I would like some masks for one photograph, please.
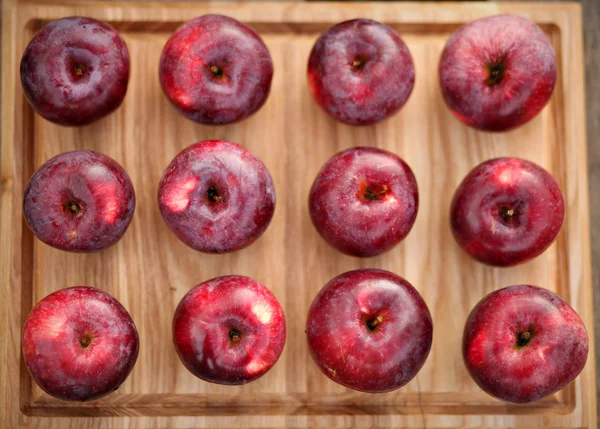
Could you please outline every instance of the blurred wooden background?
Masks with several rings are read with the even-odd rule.
[[[595,336],[596,356],[600,356],[600,200],[599,196],[600,192],[600,62],[600,0],[580,0],[582,8],[584,27],[585,65],[586,73],[586,91],[588,155],[590,201],[590,222],[592,257],[592,270],[594,293],[594,304]],[[600,359],[597,359],[596,365],[597,395],[600,399]],[[600,402],[598,402],[597,407],[600,416]]]
[[[590,192],[590,223],[592,254],[592,270],[594,290],[594,308],[596,357],[600,349],[600,200],[598,196],[600,192],[600,135],[600,0],[582,0],[584,27],[586,82],[587,125],[588,147],[589,186]],[[600,366],[597,359],[596,365],[597,389],[597,397],[600,397],[600,379]],[[600,414],[600,402],[597,406]]]

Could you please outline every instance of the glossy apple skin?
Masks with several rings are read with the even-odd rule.
[[[160,211],[166,223],[179,239],[192,248],[206,253],[222,253],[236,251],[253,243],[267,228],[272,218],[275,207],[275,189],[269,171],[259,158],[239,145],[223,141],[214,140],[197,143],[188,147],[175,157],[163,174],[159,187],[158,200]]]
[[[407,384],[421,369],[430,351],[432,343],[433,325],[429,310],[419,293],[403,278],[387,271],[372,269],[360,269],[339,275],[326,284],[315,298],[309,310],[306,327],[307,340],[311,355],[322,372],[333,381],[355,390],[374,393],[394,390]],[[371,329],[368,324],[379,317],[381,321]]]
[[[187,293],[177,307],[173,322],[173,339],[176,350],[184,366],[197,377],[209,382],[228,385],[238,385],[248,383],[259,378],[275,365],[281,354],[286,340],[286,324],[283,310],[274,295],[264,286],[255,280],[244,276],[232,275],[213,279],[200,284]]]
[[[40,30],[29,43],[23,55],[20,67],[21,83],[26,97],[36,112],[48,120],[61,125],[74,126],[89,124],[111,113],[120,106],[126,94],[129,80],[130,62],[127,46],[119,34],[109,25],[91,18],[81,17],[67,17],[49,23]]]
[[[477,20],[460,28],[450,37],[442,53],[439,65],[439,76],[443,98],[450,109],[459,120],[477,129],[489,131],[503,131],[512,129],[526,123],[537,115],[548,102],[554,89],[557,75],[557,65],[554,49],[540,28],[534,23],[524,18],[511,15],[498,15]],[[493,74],[496,67],[499,74],[494,78]]]
[[[393,115],[406,103],[413,89],[415,78],[415,68],[409,49],[397,33],[389,27],[376,21],[365,19],[355,19],[338,24],[322,34],[315,44],[310,54],[308,66],[308,84],[314,98],[323,109],[337,120],[354,125],[367,125],[376,123]]]
[[[451,204],[450,217],[451,229],[458,244],[475,259],[487,264],[497,266],[510,266],[525,262],[543,253],[553,242],[560,230],[564,217],[564,201],[563,196],[557,184],[550,174],[541,167],[531,162],[516,158],[498,158],[484,162],[471,171],[456,190]],[[513,217],[507,217],[506,210],[514,210]]]
[[[545,289],[527,285],[505,287],[484,297],[470,313],[464,330],[463,351],[465,363],[475,382],[487,393],[502,400],[515,403],[526,403],[536,401],[560,390],[577,377],[585,365],[588,353],[588,336],[585,326],[576,312],[557,295]],[[520,340],[523,332],[529,332],[527,341]]]
[[[90,287],[72,287],[52,293],[35,305],[26,319],[22,335],[22,348],[26,365],[36,384],[48,394],[61,400],[82,401],[97,399],[115,391],[125,380],[133,368],[137,359],[139,347],[138,334],[134,323],[127,311],[116,299],[101,290]]]
[[[273,64],[269,51],[260,37],[251,28],[236,20],[222,15],[206,15],[194,19],[186,23],[175,32],[164,47],[160,60],[159,73],[160,82],[166,95],[179,112],[189,119],[204,124],[229,124],[246,118],[261,108],[269,95],[273,73]],[[210,70],[215,66],[216,73]]]
[[[51,246],[63,250],[74,252],[90,252],[102,250],[116,243],[123,235],[132,219],[135,208],[135,195],[132,183],[126,172],[116,161],[105,155],[91,151],[78,150],[64,153],[52,158],[40,167],[29,180],[24,192],[23,209],[25,218],[31,230],[38,239]],[[75,204],[75,210],[71,210],[71,204]]]
[[[341,152],[332,157],[320,170],[311,188],[309,198],[309,208],[312,221],[317,230],[329,244],[340,251],[353,256],[375,256],[389,250],[406,237],[413,225],[418,211],[418,192],[416,180],[409,166],[395,154],[377,148],[356,147]]]

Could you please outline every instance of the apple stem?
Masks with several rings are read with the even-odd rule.
[[[359,70],[363,68],[366,62],[364,59],[356,57],[352,62],[351,65],[354,69]]]
[[[77,64],[74,69],[75,74],[77,77],[81,77],[84,74],[85,70],[84,66]]]
[[[90,344],[91,341],[89,337],[85,336],[84,336],[79,339],[79,342],[82,348],[87,348]]]
[[[369,329],[374,330],[377,326],[383,322],[383,317],[380,315],[379,314],[376,318],[371,320],[367,322],[367,327],[368,325]]]
[[[488,66],[488,72],[487,83],[489,86],[493,86],[499,83],[503,79],[504,75],[504,66],[503,61],[497,62],[499,63],[492,64]]]
[[[504,221],[508,222],[516,216],[517,216],[517,209],[513,208],[506,207],[502,207],[500,210],[500,215]]]
[[[369,186],[366,187],[364,193],[364,198],[368,200],[372,200],[379,199],[388,189],[387,185],[382,185],[378,190],[374,190]]]
[[[67,207],[69,211],[73,214],[78,214],[81,209],[81,205],[74,201],[71,201],[67,203]]]
[[[531,335],[531,331],[527,330],[529,331],[523,331],[518,333],[517,338],[516,347],[519,349],[527,345],[531,339],[532,333]]]
[[[235,329],[231,329],[229,332],[229,336],[231,341],[234,343],[236,343],[240,341],[241,337],[240,332]]]
[[[218,203],[222,202],[223,198],[224,197],[220,196],[218,191],[215,186],[211,186],[208,191],[208,197],[209,201],[216,203]]]
[[[215,65],[214,65],[210,67],[210,71],[214,77],[219,78],[221,78],[223,75],[223,70],[219,67]]]

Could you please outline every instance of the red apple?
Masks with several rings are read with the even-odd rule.
[[[52,293],[35,305],[26,319],[22,335],[22,347],[26,366],[37,385],[47,393],[62,400],[85,401],[99,398],[115,391],[124,381],[132,370],[138,355],[138,334],[133,321],[123,306],[109,294],[91,287],[72,287]]]
[[[40,30],[29,43],[22,57],[20,68],[21,80],[24,93],[36,112],[48,120],[58,124],[74,126],[87,124],[106,116],[120,106],[126,94],[129,76],[130,62],[127,46],[119,34],[110,26],[95,19],[75,16],[60,19],[49,23]]]
[[[165,221],[178,238],[189,246],[197,250],[210,253],[223,253],[238,250],[251,244],[266,230],[272,218],[275,206],[275,190],[269,171],[259,158],[237,144],[216,140],[197,143],[188,147],[175,157],[164,173],[159,186],[158,202],[161,213]]]
[[[341,274],[327,283],[314,300],[309,310],[306,329],[308,344],[312,357],[323,373],[335,382],[356,390],[368,392],[386,392],[404,386],[416,375],[425,362],[431,348],[433,328],[431,316],[425,303],[417,291],[404,279],[387,271],[372,269],[362,269]]]
[[[461,183],[455,193],[451,204],[450,217],[452,231],[459,245],[474,258],[487,264],[498,266],[509,266],[527,261],[541,254],[551,245],[561,228],[564,216],[564,202],[562,194],[557,184],[549,173],[539,166],[531,162],[515,158],[497,158],[485,162],[474,168]]]
[[[286,338],[286,325],[283,310],[275,297],[265,286],[248,277],[233,275],[213,279],[196,286],[183,297],[176,310],[173,322],[173,339],[176,350],[182,362],[188,370],[196,376],[208,382],[230,385],[244,384],[255,380],[263,375],[274,366],[282,352]]]
[[[558,391],[575,379],[585,366],[588,352],[588,337],[584,324],[574,310],[554,293],[538,287],[525,285],[507,287],[491,293],[481,300],[469,315],[464,331],[463,352],[466,365],[475,382],[487,393],[505,401],[520,403],[533,402]]]
[[[389,27],[376,21],[365,19],[356,19],[340,23],[327,30],[316,42],[311,52],[308,65],[308,83],[314,98],[323,109],[336,119],[349,124],[358,125],[374,124],[393,115],[405,104],[414,87],[415,71],[412,57],[407,46],[397,33]]]
[[[165,46],[160,59],[159,75],[162,88],[169,99],[179,112],[191,120],[206,124],[226,124],[244,119],[260,109],[269,95],[273,73],[273,65],[268,49],[262,40],[252,29],[240,22],[228,17],[219,15],[205,15],[187,22],[174,33]]]
[[[548,102],[555,86],[557,71],[556,57],[552,45],[538,26],[525,18],[511,15],[498,15],[477,20],[460,28],[450,37],[442,53],[439,65],[440,85],[445,102],[457,118],[466,124],[482,130],[493,131],[503,131],[517,127],[527,122],[537,115]]]
[[[416,180],[409,166],[395,154],[377,148],[356,147],[341,152],[332,157],[321,169],[312,186],[309,197],[310,216],[314,225],[323,238],[331,245],[340,251],[355,256],[374,256],[389,250],[401,241],[411,229],[416,218],[418,207],[418,193]]]
[[[75,252],[88,252],[102,250],[116,243],[124,234],[133,216],[135,208],[135,196],[133,186],[129,177],[125,171],[117,162],[105,155],[91,151],[78,150],[61,154],[49,160],[38,169],[30,179],[25,189],[23,204],[24,215],[28,225],[36,237],[45,243],[59,249]]]

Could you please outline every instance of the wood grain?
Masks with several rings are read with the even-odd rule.
[[[231,4],[66,2],[52,4],[8,1],[3,10],[2,161],[0,274],[5,287],[0,288],[1,345],[0,400],[3,426],[52,428],[115,427],[146,428],[233,427],[428,427],[506,427],[595,428],[594,353],[581,376],[563,391],[534,405],[518,406],[502,404],[480,391],[467,374],[460,355],[460,336],[468,312],[485,293],[510,284],[531,283],[556,291],[578,311],[592,333],[583,71],[580,7],[573,5],[491,4],[287,3]],[[358,267],[379,267],[405,276],[425,297],[434,318],[434,342],[429,360],[414,381],[398,391],[381,395],[362,394],[344,389],[321,375],[309,357],[303,332],[307,309],[317,291],[334,275]],[[499,134],[477,132],[458,123],[445,108],[438,88],[436,64],[447,35],[466,21],[509,10],[541,23],[557,51],[560,67],[558,85],[551,102],[538,118],[514,132]],[[114,395],[85,405],[56,401],[33,385],[20,356],[21,324],[33,304],[55,289],[82,284],[99,287],[113,294],[129,310],[140,331],[140,357],[130,377]],[[264,160],[275,181],[278,204],[272,224],[264,236],[250,248],[229,255],[210,256],[194,252],[178,241],[163,223],[155,204],[159,178],[169,161],[188,144],[211,137],[241,143]],[[175,305],[191,287],[214,276],[234,273],[252,276],[272,289],[284,308],[288,323],[288,343],[277,366],[257,382],[241,387],[214,386],[193,378],[178,361],[171,343],[170,326]],[[191,17],[209,13],[224,13],[250,24],[259,31],[274,58],[275,72],[272,94],[262,110],[247,121],[231,126],[207,127],[194,124],[177,114],[162,94],[157,77],[158,57],[172,30]],[[555,244],[543,255],[530,263],[509,269],[492,269],[472,261],[456,246],[448,228],[447,211],[454,188],[471,168],[485,159],[505,155],[519,156],[539,163],[554,174],[567,200],[567,221]],[[125,103],[114,115],[84,128],[60,128],[34,115],[23,96],[17,76],[19,56],[35,30],[46,21],[73,14],[91,16],[111,22],[124,36],[132,58],[132,75]],[[416,173],[420,194],[420,210],[413,230],[401,245],[379,258],[361,259],[344,256],[329,248],[312,228],[305,205],[309,187],[320,166],[335,152],[356,145],[376,146],[393,151],[405,159]],[[35,240],[22,221],[21,202],[23,188],[32,172],[51,156],[79,147],[101,151],[118,160],[130,174],[139,202],[131,227],[119,245],[95,255],[72,255],[52,249]],[[414,56],[417,73],[415,90],[405,108],[392,119],[376,126],[357,128],[335,123],[316,107],[307,90],[305,76],[307,55],[317,36],[328,26],[359,15],[387,22],[401,33]]]

